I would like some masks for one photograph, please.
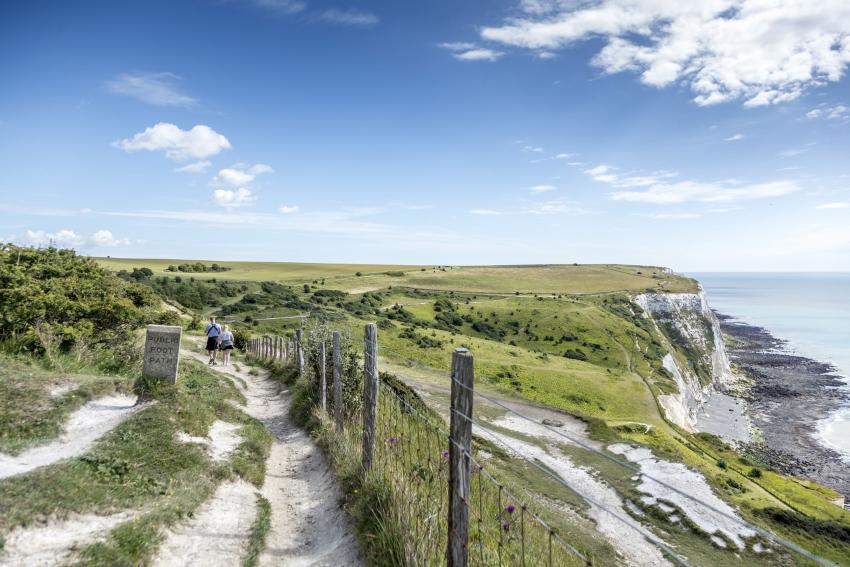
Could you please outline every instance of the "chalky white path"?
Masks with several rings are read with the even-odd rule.
[[[117,426],[142,406],[135,406],[136,396],[113,395],[90,401],[71,414],[64,431],[58,438],[46,444],[31,448],[15,456],[0,454],[0,479],[20,474],[67,459],[75,457],[85,453],[94,445],[97,440]]]
[[[307,435],[289,420],[290,394],[268,379],[264,370],[257,377],[230,367],[213,367],[235,378],[234,382],[246,398],[245,412],[262,422],[272,434],[273,442],[266,465],[266,478],[260,493],[271,503],[271,527],[266,539],[266,547],[260,558],[260,565],[315,566],[361,566],[359,549],[340,505],[340,494],[335,480],[323,455]],[[205,504],[192,521],[166,535],[166,541],[154,565],[165,566],[192,564],[210,566],[238,565],[244,556],[252,522],[256,513],[255,488],[246,485],[237,487],[229,483],[221,487],[212,500]],[[205,360],[203,355],[184,350],[183,355]],[[222,512],[230,517],[228,526],[222,527]],[[172,549],[170,541],[177,541],[178,545]],[[210,554],[204,551],[210,547],[216,547]]]
[[[74,550],[95,542],[105,540],[110,530],[137,515],[137,512],[121,512],[107,516],[100,516],[92,514],[78,515],[74,514],[65,519],[53,521],[45,525],[36,525],[14,530],[6,537],[2,555],[0,555],[0,566],[50,567],[63,564],[72,558]]]

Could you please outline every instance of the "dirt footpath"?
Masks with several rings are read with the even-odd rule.
[[[248,400],[244,411],[262,422],[273,435],[273,444],[267,461],[265,482],[260,492],[270,502],[272,512],[271,527],[266,539],[266,547],[260,558],[260,565],[315,566],[362,565],[358,546],[339,503],[341,499],[337,484],[323,455],[306,433],[292,423],[289,418],[290,395],[288,390],[279,390],[279,385],[267,379],[267,373],[261,370],[259,376],[251,376],[243,365],[238,372],[232,367],[216,366],[215,369],[235,377],[234,382]],[[206,361],[205,356],[185,350],[183,355]],[[245,507],[255,507],[254,498],[245,498]],[[207,564],[212,565],[231,564],[226,560]],[[210,524],[208,533],[214,534],[214,527]],[[201,538],[205,530],[199,528],[197,532]],[[185,555],[184,560],[191,562],[192,557]],[[196,547],[191,544],[187,552]]]

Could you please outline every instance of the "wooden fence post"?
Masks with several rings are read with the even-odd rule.
[[[470,484],[470,454],[472,427],[473,394],[474,374],[472,354],[466,348],[457,348],[452,356],[450,434],[449,447],[449,477],[447,567],[466,567],[468,563],[468,539]]]
[[[305,371],[304,352],[302,344],[303,335],[303,331],[299,328],[296,332],[296,351],[297,361],[299,372],[299,377],[303,377]]]
[[[372,465],[375,441],[375,432],[378,396],[378,376],[377,361],[378,351],[377,324],[366,324],[365,329],[364,352],[364,370],[363,415],[363,434],[362,463],[364,470],[369,471]]]
[[[323,412],[327,410],[327,395],[326,372],[326,343],[323,339],[320,344],[320,379],[319,383],[320,391],[320,406]]]
[[[340,333],[334,330],[332,339],[333,341],[333,378],[334,382],[333,386],[334,396],[334,409],[336,428],[337,432],[341,433],[343,429],[342,382],[341,384],[342,366],[342,359],[340,343]]]

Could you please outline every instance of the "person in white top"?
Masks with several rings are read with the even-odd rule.
[[[223,331],[220,336],[221,342],[220,340],[219,348],[223,354],[223,364],[226,366],[230,366],[232,349],[234,349],[234,336],[229,325],[225,325]]]

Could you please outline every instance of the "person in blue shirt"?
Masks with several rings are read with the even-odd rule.
[[[220,325],[216,323],[215,316],[210,317],[210,321],[206,326],[205,330],[207,338],[206,349],[210,357],[208,364],[213,366],[217,365],[216,358],[222,330]]]

